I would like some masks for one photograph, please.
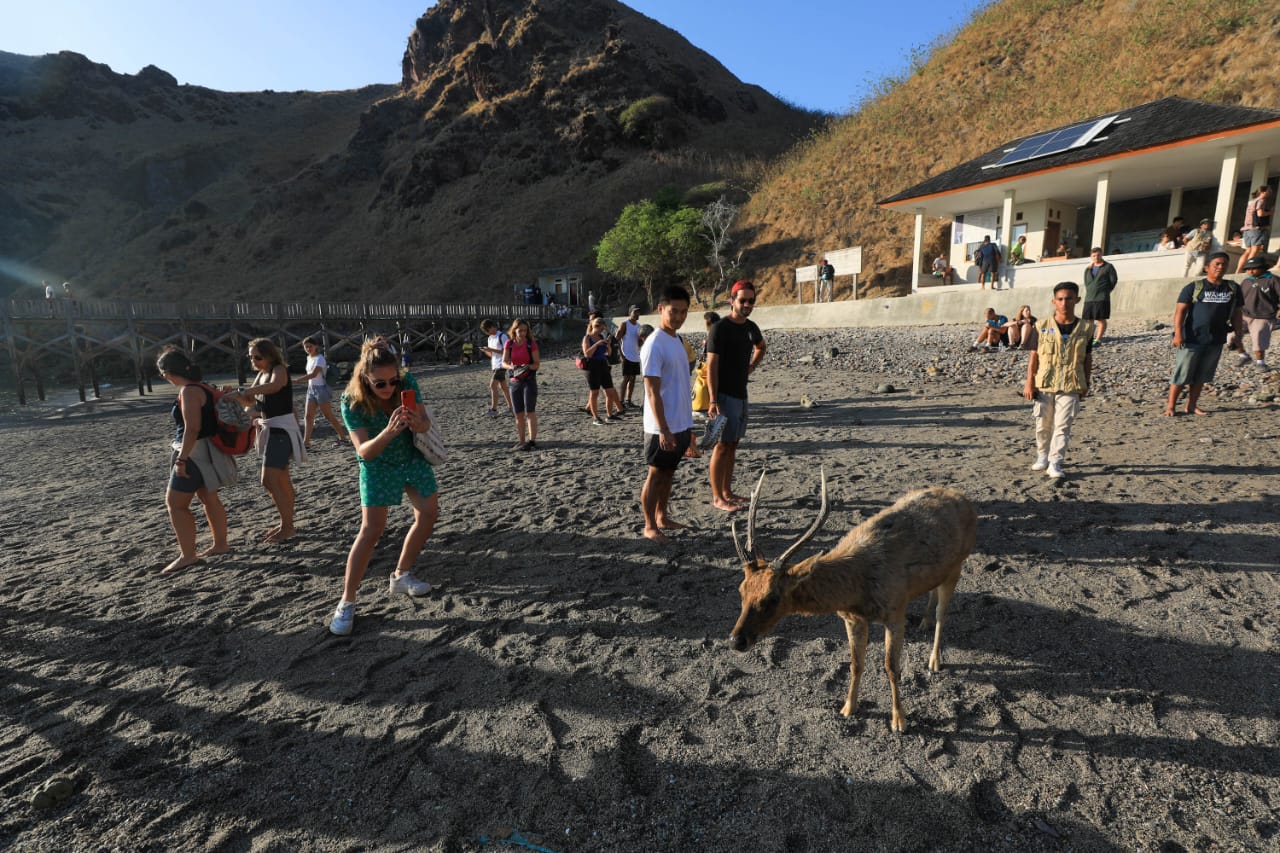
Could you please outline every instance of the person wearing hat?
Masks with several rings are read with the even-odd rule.
[[[1265,353],[1268,347],[1273,323],[1280,321],[1280,280],[1267,270],[1271,263],[1265,255],[1259,254],[1246,261],[1242,269],[1249,274],[1240,284],[1243,316],[1253,345],[1252,361],[1259,370],[1266,370]],[[1250,362],[1250,357],[1241,347],[1240,362],[1242,366]]]
[[[1227,253],[1219,251],[1209,255],[1205,263],[1205,278],[1187,284],[1179,294],[1172,324],[1175,359],[1166,408],[1162,414],[1171,417],[1175,415],[1175,407],[1182,389],[1187,388],[1186,414],[1207,415],[1197,404],[1205,383],[1212,381],[1229,332],[1234,332],[1233,349],[1242,349],[1243,320],[1240,289],[1236,283],[1223,277],[1229,260]]]
[[[634,408],[633,398],[636,381],[640,374],[640,362],[639,319],[641,312],[641,305],[633,304],[628,307],[628,317],[619,327],[615,336],[615,342],[620,346],[622,358],[622,383],[619,395],[623,404],[628,408]]]
[[[1242,231],[1242,244],[1244,251],[1240,259],[1236,272],[1243,272],[1247,262],[1264,252],[1270,233],[1270,225],[1274,206],[1270,185],[1265,183],[1255,190],[1254,196],[1248,204]]]
[[[1222,246],[1212,231],[1213,221],[1206,218],[1201,220],[1198,228],[1189,232],[1184,243],[1186,251],[1186,264],[1184,268],[1184,276],[1192,275],[1192,268],[1196,266],[1196,273],[1201,272],[1200,263],[1209,256],[1222,251]]]

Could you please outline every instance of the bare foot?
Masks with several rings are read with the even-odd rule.
[[[669,538],[659,530],[646,527],[643,534],[647,539],[662,543],[670,542]]]
[[[1188,409],[1187,412],[1188,414],[1201,415],[1208,415],[1208,412],[1199,408],[1198,406],[1193,409]]]
[[[664,529],[679,529],[684,528],[688,525],[668,519],[658,519],[658,527]]]
[[[202,559],[198,556],[190,558],[180,556],[162,569],[161,574],[170,574],[178,571],[201,563]]]
[[[1176,412],[1172,409],[1165,409],[1162,414],[1166,417],[1176,417]]]
[[[230,553],[231,549],[229,545],[225,545],[220,547],[216,546],[212,546],[204,551],[198,553],[197,557],[202,558],[223,554]]]
[[[281,528],[279,524],[264,531],[262,535],[264,540],[271,541],[272,537],[279,535]]]
[[[750,498],[734,494],[730,494],[728,498],[729,501],[740,504],[750,504]]]
[[[264,541],[271,543],[279,543],[288,541],[292,539],[294,535],[294,530],[290,529],[286,531],[282,529],[277,529],[265,537]]]
[[[743,508],[742,504],[730,500],[716,499],[713,502],[713,506],[718,509],[728,512],[732,512],[741,511]]]

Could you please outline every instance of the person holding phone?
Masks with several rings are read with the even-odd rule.
[[[401,370],[396,354],[369,341],[364,346],[352,377],[341,399],[341,412],[357,453],[360,474],[361,526],[347,558],[342,596],[328,626],[334,635],[349,635],[353,628],[357,591],[366,573],[376,544],[385,530],[389,506],[398,506],[406,495],[413,509],[414,521],[404,539],[395,571],[389,577],[389,592],[418,596],[429,593],[431,585],[413,575],[413,566],[432,531],[439,514],[437,483],[432,466],[413,445],[413,433],[428,431],[430,425],[413,375]]]
[[[538,345],[533,338],[528,320],[515,319],[509,329],[510,339],[505,343],[501,365],[508,371],[508,380],[515,416],[518,441],[514,449],[527,451],[537,449],[538,418],[536,408],[538,392],[537,373],[541,365]]]

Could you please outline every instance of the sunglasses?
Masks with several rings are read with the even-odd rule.
[[[737,300],[740,304],[747,305],[753,305],[757,302],[755,298],[745,299],[747,298],[740,298]]]
[[[401,384],[401,379],[398,377],[387,380],[366,380],[373,389],[381,390],[389,386],[393,387],[399,387]]]

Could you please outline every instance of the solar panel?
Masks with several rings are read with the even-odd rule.
[[[1119,117],[1114,115],[1094,121],[1084,122],[1056,130],[1034,135],[1023,140],[1011,149],[1007,149],[1002,157],[995,163],[982,168],[994,168],[1039,158],[1081,147],[1088,144]]]

